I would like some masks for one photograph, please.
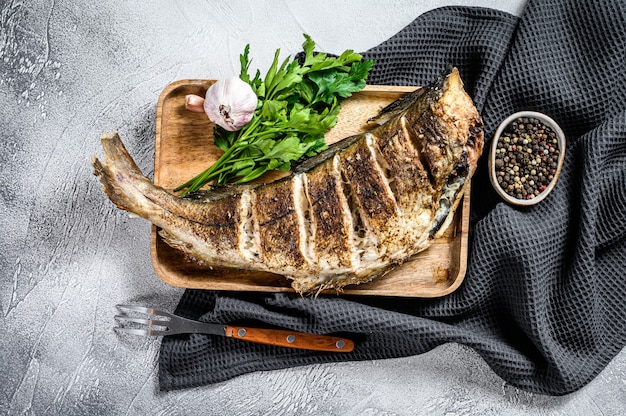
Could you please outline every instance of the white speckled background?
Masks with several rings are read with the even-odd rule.
[[[446,4],[481,5],[520,15],[525,1],[423,1],[353,2],[328,0],[276,2],[244,1],[214,2],[29,0],[0,2],[0,98],[2,137],[0,156],[0,268],[0,415],[174,414],[195,415],[490,415],[617,415],[626,412],[626,351],[621,354],[589,385],[569,396],[556,398],[526,393],[510,386],[497,377],[473,350],[450,343],[423,355],[394,360],[320,365],[243,376],[217,385],[166,393],[158,392],[156,364],[160,339],[120,338],[112,331],[115,303],[146,303],[172,311],[183,291],[166,285],[154,274],[149,253],[149,224],[116,210],[104,197],[89,165],[93,154],[101,154],[99,135],[117,128],[143,171],[152,176],[156,101],[161,90],[172,81],[187,78],[222,78],[239,72],[238,57],[246,43],[251,43],[252,66],[264,71],[279,46],[285,55],[299,51],[303,32],[311,35],[321,50],[336,53],[348,48],[363,51],[387,39],[426,10]]]

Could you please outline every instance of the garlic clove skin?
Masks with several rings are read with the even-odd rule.
[[[194,94],[188,94],[185,98],[185,108],[190,111],[200,113],[205,113],[204,106],[205,98]]]
[[[235,76],[224,80],[220,80],[214,83],[207,91],[204,102],[204,110],[211,121],[229,131],[238,131],[249,122],[252,118],[258,102],[258,98],[252,89],[250,85],[243,81],[239,77]]]

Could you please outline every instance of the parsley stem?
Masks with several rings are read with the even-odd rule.
[[[255,117],[243,128],[235,141],[220,157],[216,162],[207,169],[198,175],[173,190],[177,192],[185,189],[181,196],[184,196],[191,192],[196,191],[213,179],[224,172],[223,166],[232,160],[233,155],[239,154],[247,145],[242,146],[242,144],[250,137],[254,136],[253,132],[260,123],[261,118],[255,115]]]

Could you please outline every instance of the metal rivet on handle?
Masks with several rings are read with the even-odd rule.
[[[239,337],[244,337],[246,334],[246,329],[244,328],[240,328],[237,333]]]
[[[292,334],[289,334],[286,338],[287,342],[290,343],[291,343],[295,342],[296,338],[296,336]]]
[[[338,340],[336,343],[336,347],[339,349],[341,349],[345,347],[345,342],[342,340]]]

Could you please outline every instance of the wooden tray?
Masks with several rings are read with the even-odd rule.
[[[204,170],[222,153],[212,142],[212,124],[204,114],[191,112],[184,108],[186,94],[204,95],[207,89],[214,81],[208,80],[181,80],[168,85],[160,96],[157,108],[154,182],[167,189],[172,189]],[[367,284],[349,286],[343,290],[343,294],[358,295],[419,297],[437,297],[451,293],[460,285],[466,273],[470,194],[468,189],[452,223],[442,238],[438,239],[430,248],[385,276]],[[167,283],[176,287],[216,290],[278,292],[293,292],[288,279],[275,274],[202,266],[186,260],[182,253],[168,246],[158,235],[157,228],[153,225],[151,254],[155,270],[159,277]],[[366,121],[386,105],[415,88],[388,86],[368,86],[363,90],[344,101],[338,123],[326,136],[328,144],[370,128]]]

